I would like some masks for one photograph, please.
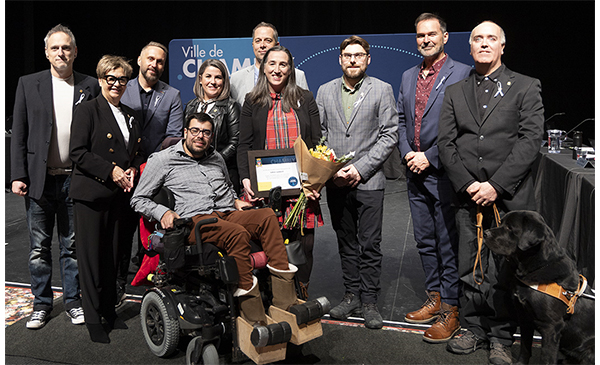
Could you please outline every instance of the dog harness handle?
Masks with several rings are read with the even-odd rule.
[[[575,304],[577,300],[584,292],[587,286],[587,280],[584,276],[580,274],[579,277],[579,283],[577,291],[573,292],[569,291],[565,289],[561,286],[556,283],[542,284],[530,284],[525,282],[519,278],[520,281],[531,288],[538,291],[551,296],[562,301],[567,307],[566,314],[574,314]]]
[[[473,270],[473,277],[476,284],[479,285],[483,284],[484,278],[484,274],[482,264],[481,255],[481,251],[483,244],[483,213],[480,205],[477,205],[477,211],[476,220],[478,249]],[[493,205],[493,209],[497,226],[501,224],[500,214],[495,203]],[[481,274],[481,281],[478,281],[476,275],[476,271],[478,263]]]

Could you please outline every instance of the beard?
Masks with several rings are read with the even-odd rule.
[[[205,141],[206,142],[204,146],[197,147],[194,143],[194,138],[190,139],[192,140],[186,138],[185,143],[185,147],[194,158],[200,158],[204,156],[210,145],[210,143]]]
[[[429,49],[424,49],[418,46],[418,50],[420,54],[424,57],[429,57],[436,56],[443,52],[444,51],[443,44],[443,43],[435,46]]]
[[[149,83],[153,83],[156,82],[160,77],[161,75],[162,74],[156,71],[155,70],[155,75],[153,75],[149,72],[149,68],[148,67],[142,71],[142,75],[146,81],[147,80]]]
[[[359,80],[364,77],[366,71],[366,67],[361,66],[358,68],[353,68],[347,67],[343,69],[343,72],[347,79],[357,79]]]

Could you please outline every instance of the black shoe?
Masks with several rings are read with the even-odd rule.
[[[500,343],[492,342],[490,348],[491,346],[489,357],[489,364],[512,364],[512,356],[510,346],[506,346]]]
[[[381,329],[383,325],[382,317],[380,314],[376,303],[365,303],[362,307],[363,315],[365,322],[365,327],[372,329]]]
[[[331,309],[329,313],[331,318],[338,319],[342,320],[347,318],[352,315],[360,315],[362,311],[362,306],[360,298],[352,293],[347,292],[344,296],[340,304],[335,307]]]
[[[128,329],[128,327],[122,319],[115,313],[111,313],[110,315],[105,316],[105,318],[107,322],[110,329]]]
[[[486,341],[478,337],[470,330],[466,330],[465,332],[460,332],[447,342],[447,350],[453,353],[458,354],[468,354],[472,353],[481,348],[485,345]]]
[[[29,320],[27,321],[26,326],[29,329],[39,329],[45,326],[46,322],[47,323],[49,311],[43,310],[36,310],[38,311],[34,311]]]
[[[102,343],[110,343],[110,339],[107,333],[102,324],[90,324],[86,323],[86,327],[87,327],[90,338],[93,342]]]

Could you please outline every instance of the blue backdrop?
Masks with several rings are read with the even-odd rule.
[[[170,84],[181,91],[182,102],[185,103],[194,98],[193,89],[197,70],[203,61],[209,58],[215,58],[224,62],[230,74],[253,63],[252,38],[242,38],[194,39],[174,39],[169,44],[169,76]],[[289,49],[294,57],[295,66],[305,72],[310,90],[316,93],[320,85],[341,76],[341,69],[339,63],[339,45],[348,35],[324,36],[279,37],[280,44]],[[389,34],[361,35],[371,46],[371,63],[368,68],[367,73],[391,84],[397,97],[402,73],[422,61],[422,56],[417,52],[414,32],[405,34]],[[473,65],[468,43],[469,32],[450,32],[449,40],[445,47],[446,52],[454,59],[469,65]]]

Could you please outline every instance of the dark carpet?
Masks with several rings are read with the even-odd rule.
[[[384,330],[370,330],[363,327],[359,318],[353,323],[341,323],[327,320],[323,325],[324,335],[300,347],[291,346],[288,350],[288,358],[283,363],[300,364],[487,364],[488,351],[480,350],[470,355],[455,355],[446,351],[445,344],[432,345],[422,341],[422,334],[426,326],[413,326],[404,322],[404,314],[418,308],[426,299],[423,272],[413,236],[410,213],[408,206],[405,179],[388,180],[384,204],[384,223],[382,249],[384,256],[379,301],[378,305],[386,326]],[[184,364],[187,342],[182,338],[178,351],[169,358],[163,359],[154,356],[147,347],[140,325],[139,303],[128,302],[117,311],[128,326],[129,330],[116,330],[110,333],[111,344],[98,344],[90,342],[86,327],[73,325],[65,314],[61,299],[57,300],[49,323],[41,330],[28,330],[25,326],[26,318],[5,328],[5,364]],[[320,201],[326,225],[317,229],[314,253],[315,261],[309,291],[311,299],[326,295],[334,307],[344,295],[336,237],[332,230],[325,197]],[[27,267],[28,240],[23,199],[6,192],[5,197],[6,228],[5,265],[5,281],[29,284],[29,274]],[[61,287],[59,267],[54,264],[53,286]],[[145,289],[127,287],[129,295],[142,295]],[[58,248],[55,238],[53,250],[56,264]],[[539,359],[539,348],[535,348],[533,362]],[[517,344],[512,349],[515,360],[518,353]],[[228,361],[224,355],[221,360]]]

